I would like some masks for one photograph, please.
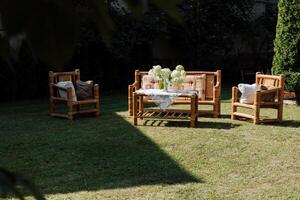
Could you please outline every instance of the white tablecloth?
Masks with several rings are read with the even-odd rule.
[[[144,94],[150,97],[160,109],[164,110],[168,108],[175,100],[179,95],[183,94],[184,93],[193,94],[197,91],[189,90],[182,90],[172,91],[168,91],[157,89],[140,89],[135,92],[138,93]]]

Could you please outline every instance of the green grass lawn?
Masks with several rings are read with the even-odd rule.
[[[7,103],[0,103],[0,166],[15,171],[20,172],[33,181],[44,195],[50,200],[67,199],[83,200],[90,199],[265,199],[300,199],[300,107],[292,106],[284,106],[284,122],[279,125],[255,125],[247,121],[232,121],[227,117],[230,113],[230,100],[225,97],[222,103],[222,113],[224,117],[219,119],[200,117],[197,128],[189,128],[189,122],[140,122],[140,126],[134,127],[132,123],[132,118],[127,115],[127,96],[108,95],[101,98],[101,114],[99,118],[89,117],[79,118],[73,121],[57,118],[48,117],[48,105],[46,101]],[[275,114],[266,110],[262,115],[270,115]]]

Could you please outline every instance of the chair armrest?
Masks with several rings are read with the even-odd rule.
[[[279,101],[281,101],[282,94],[280,93],[282,93],[282,89],[280,88],[275,88],[273,89],[265,90],[261,90],[260,93],[261,98],[260,100],[264,102],[274,102],[276,98]]]
[[[94,84],[93,89],[94,97],[95,99],[99,99],[99,85],[98,84]]]
[[[67,93],[67,89],[62,87],[60,87],[53,83],[51,83],[50,86],[50,98],[54,98],[58,100],[61,100],[59,99],[60,97],[59,93],[58,95],[58,90],[61,90]],[[64,100],[66,99],[62,98],[60,99]]]
[[[273,88],[275,89],[264,90],[260,90],[260,91],[262,95],[265,94],[276,93],[280,91],[282,89],[278,88]]]
[[[52,83],[51,86],[51,87],[62,90],[66,92],[67,92],[67,89],[62,87],[58,86],[57,85]]]
[[[261,96],[262,92],[261,94],[262,91],[261,90],[257,90],[255,94],[254,105],[259,105],[261,102]]]
[[[221,88],[220,90],[221,86],[220,82],[217,82],[215,86],[213,88],[213,100],[215,100],[220,99],[221,93]]]
[[[134,83],[129,85],[129,87],[131,87],[135,90],[139,89],[138,88],[138,82],[134,82]]]
[[[238,94],[239,90],[238,87],[234,86],[233,88],[232,86],[232,100],[233,104],[234,102],[238,102]]]
[[[92,80],[89,80],[85,81],[86,83],[94,85],[94,81]]]

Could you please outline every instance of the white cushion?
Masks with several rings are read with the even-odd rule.
[[[73,83],[70,81],[61,81],[56,84],[57,86],[65,89],[70,88],[72,88],[72,101],[77,101],[77,99]],[[59,90],[59,95],[65,99],[67,99],[67,92],[63,90],[59,89],[58,92]]]
[[[240,103],[253,104],[255,99],[256,89],[257,91],[257,85],[255,84],[238,84],[238,87],[241,93],[240,102]]]

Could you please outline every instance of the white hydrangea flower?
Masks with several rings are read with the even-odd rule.
[[[178,77],[174,77],[176,78],[173,78],[171,82],[176,85],[180,85],[182,83],[182,79]]]
[[[181,76],[181,72],[177,70],[173,70],[173,73],[172,71],[171,76],[172,78],[179,77]]]
[[[156,76],[154,74],[154,70],[152,68],[150,71],[149,69],[148,75],[149,75],[153,77]]]
[[[181,65],[177,65],[175,70],[173,70],[173,72],[171,74],[171,82],[176,85],[177,85],[181,84],[186,76],[186,73],[183,66]]]
[[[161,75],[161,71],[162,69],[160,65],[155,65],[157,66],[153,66],[153,71],[155,76],[158,77]]]
[[[171,70],[168,68],[163,68],[161,71],[161,78],[165,80],[169,80],[169,78],[171,74]]]
[[[182,70],[181,73],[181,77],[184,78],[186,77],[186,73],[185,70]]]
[[[177,65],[176,68],[177,71],[180,71],[184,70],[184,67],[181,65]]]

